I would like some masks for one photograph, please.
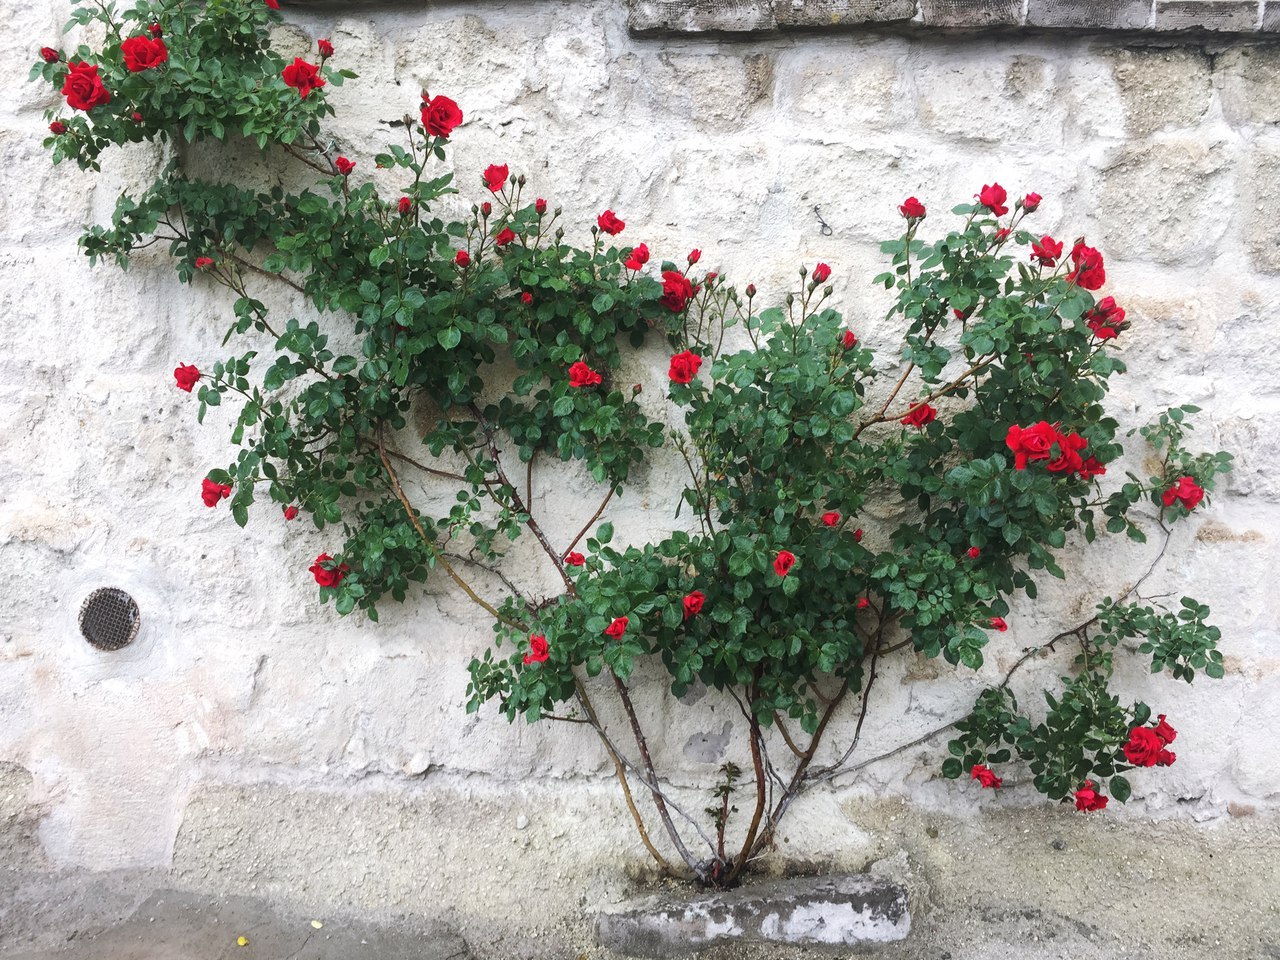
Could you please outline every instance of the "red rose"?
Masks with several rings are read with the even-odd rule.
[[[47,63],[54,63],[60,61],[60,55],[57,50],[49,47],[42,47],[40,50],[40,57]]]
[[[773,563],[773,567],[778,576],[785,577],[793,567],[796,559],[793,553],[786,550],[782,550],[778,552]]]
[[[529,638],[529,652],[523,658],[523,663],[527,666],[532,664],[545,662],[549,657],[549,645],[544,635],[531,634]]]
[[[995,630],[998,632],[1006,632],[1008,628],[1007,622],[1001,617],[991,617],[988,622],[990,628]]]
[[[65,124],[59,121],[52,121],[49,127],[52,134],[59,135],[63,134],[68,130]]]
[[[580,566],[584,565],[585,561],[584,555],[578,552],[569,552],[564,559],[565,564],[569,566]]]
[[[334,162],[334,164],[340,174],[347,177],[354,169],[356,165],[356,163],[343,156],[338,156]]]
[[[814,268],[810,278],[814,284],[821,284],[828,280],[831,274],[831,270],[830,266],[824,263],[818,263]]]
[[[910,197],[898,208],[901,215],[908,220],[919,219],[923,219],[926,215],[926,208],[916,197]]]
[[[683,384],[689,384],[699,371],[702,361],[701,357],[688,350],[673,356],[670,362],[668,374],[671,382]]]
[[[846,330],[841,337],[841,345],[846,350],[852,349],[858,342],[856,335],[850,330]]]
[[[1166,749],[1161,749],[1157,755],[1156,762],[1156,766],[1171,766],[1176,760],[1176,754]]]
[[[483,174],[484,179],[487,187],[491,192],[496,193],[500,192],[507,182],[509,175],[509,167],[505,164],[500,166],[496,165],[491,165],[487,167]]]
[[[538,215],[541,216],[545,214],[547,209],[547,201],[541,197],[535,200],[535,210]]]
[[[1096,792],[1093,781],[1085,781],[1084,785],[1074,793],[1075,807],[1078,811],[1091,812],[1105,809],[1109,798]]]
[[[700,260],[701,252],[699,249],[693,249],[689,254],[687,260],[689,265],[695,264]]]
[[[602,376],[591,368],[584,362],[580,360],[571,365],[569,369],[569,383],[571,387],[579,388],[598,385],[602,382]]]
[[[308,569],[313,575],[317,584],[322,587],[334,588],[339,585],[349,571],[349,566],[345,563],[335,566],[333,564],[334,558],[323,552]]]
[[[1164,745],[1153,729],[1139,726],[1131,729],[1129,740],[1123,747],[1123,751],[1129,763],[1139,767],[1150,767],[1155,765],[1159,753]]]
[[[934,421],[937,416],[937,410],[928,404],[924,403],[910,410],[907,415],[902,418],[900,422],[905,425],[922,429],[928,424]]]
[[[1125,321],[1126,310],[1117,306],[1113,297],[1109,296],[1097,302],[1093,308],[1084,314],[1084,319],[1086,324],[1099,340],[1115,339],[1128,325]]]
[[[326,82],[319,72],[319,68],[300,58],[295,58],[292,64],[287,65],[283,70],[281,75],[286,85],[298,89],[301,98],[305,99],[311,90],[325,86]]]
[[[266,6],[273,10],[280,10],[278,0],[264,0]]]
[[[1055,240],[1050,235],[1045,235],[1038,242],[1033,242],[1031,258],[1038,261],[1042,265],[1051,267],[1056,265],[1057,260],[1061,257],[1063,250],[1063,243]]]
[[[408,215],[412,209],[412,200],[406,196],[400,198],[398,202],[398,210],[401,215]]]
[[[1065,277],[1085,290],[1098,290],[1106,281],[1105,267],[1102,256],[1096,249],[1087,247],[1082,240],[1076,243],[1071,253],[1073,268]]]
[[[1005,204],[1007,199],[1007,191],[997,183],[984,186],[978,196],[981,205],[985,206],[997,217],[1002,216],[1009,211]]]
[[[748,298],[753,298],[756,294],[757,290],[754,284],[748,284],[746,288],[745,292]]]
[[[840,514],[834,511],[830,511],[821,515],[821,520],[823,524],[829,527],[834,527],[840,522]]]
[[[611,236],[615,236],[623,231],[625,227],[625,223],[616,217],[612,210],[607,210],[598,216],[597,223],[600,229]]]
[[[521,300],[524,305],[529,305],[533,302],[533,297],[531,293],[526,291],[521,294]]]
[[[207,269],[214,265],[214,259],[207,257],[198,257],[194,264],[197,269]]]
[[[642,243],[632,249],[624,264],[625,268],[629,270],[638,271],[648,262],[650,255],[646,244]]]
[[[214,482],[206,477],[202,483],[202,500],[207,507],[215,507],[219,501],[228,497],[232,490],[231,486]]]
[[[455,263],[460,267],[465,268],[470,265],[471,259],[467,251],[463,250],[458,250],[455,256]]]
[[[463,114],[455,101],[442,95],[430,99],[424,92],[423,97],[424,105],[421,112],[421,120],[428,134],[447,139],[453,130],[463,122]]]
[[[863,597],[858,599],[856,603],[856,609],[863,610],[869,608],[871,604],[868,598]]]
[[[708,272],[705,278],[708,285],[711,285],[718,277],[718,273],[714,272]]]
[[[858,527],[854,533],[855,542],[860,542],[863,538],[864,533],[862,529]]]
[[[284,520],[289,521],[294,520],[299,514],[299,507],[292,505],[284,507],[283,512]]]
[[[110,102],[111,97],[98,74],[98,66],[80,62],[74,62],[69,65],[69,71],[64,81],[62,91],[70,108],[86,111]]]
[[[1006,438],[1006,445],[1015,453],[1015,469],[1020,470],[1026,469],[1028,461],[1034,461],[1048,459],[1052,456],[1052,448],[1060,435],[1053,426],[1043,420],[1031,427],[1023,428],[1015,424],[1009,428]]]
[[[1177,483],[1166,490],[1162,496],[1163,503],[1167,507],[1178,501],[1189,511],[1193,510],[1203,499],[1205,492],[1191,476],[1182,476]]]
[[[200,372],[196,366],[192,365],[179,364],[174,373],[176,384],[179,389],[189,393],[200,377]]]
[[[505,228],[495,236],[495,246],[502,247],[509,244],[516,239],[516,234],[509,228]]]
[[[1161,741],[1166,746],[1174,741],[1177,736],[1176,730],[1169,725],[1166,720],[1166,715],[1160,714],[1158,717],[1158,722],[1153,729],[1155,734]]]
[[[151,23],[148,29],[152,36],[158,37],[163,35],[163,29],[160,23]]]
[[[972,308],[966,310],[962,310],[958,308],[953,308],[953,314],[957,320],[963,321],[967,319],[972,312]]]
[[[702,611],[705,602],[705,595],[702,591],[695,590],[684,597],[682,602],[684,613],[683,619],[686,620]]]
[[[126,68],[132,72],[141,72],[158,66],[168,60],[168,51],[163,39],[141,36],[135,36],[124,40],[120,46]]]
[[[1030,192],[1023,198],[1022,205],[1025,211],[1029,213],[1035,211],[1042,201],[1042,197],[1038,193]]]
[[[1077,469],[1078,476],[1082,479],[1087,480],[1091,480],[1097,476],[1101,476],[1106,474],[1106,467],[1093,456],[1083,461]]]
[[[630,618],[624,617],[617,618],[605,629],[604,634],[616,640],[620,640],[626,631]]]
[[[1002,242],[1008,238],[1011,233],[1011,228],[1001,228],[996,231],[994,235],[994,240],[998,243]]]
[[[1067,435],[1059,434],[1057,439],[1059,450],[1059,456],[1050,460],[1045,466],[1049,471],[1057,473],[1077,471],[1083,467],[1083,460],[1079,452],[1087,446],[1087,441],[1077,433],[1073,432]]]
[[[322,58],[328,58],[334,56],[334,48],[330,40],[326,39],[318,39],[317,44],[318,52]]]
[[[696,289],[684,275],[676,271],[664,271],[662,284],[664,293],[660,301],[673,312],[679,312],[685,309],[689,302],[696,294]]]
[[[996,776],[993,771],[986,766],[981,764],[975,764],[971,770],[971,778],[980,782],[981,786],[985,789],[992,789],[1002,787],[1002,778]]]
[[[967,554],[970,559],[978,559],[981,554],[981,549],[975,546],[972,546],[968,549]]]

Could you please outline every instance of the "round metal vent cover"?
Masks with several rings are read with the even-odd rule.
[[[119,588],[109,587],[95,590],[84,599],[79,614],[79,626],[84,639],[95,648],[105,651],[116,651],[130,644],[137,636],[140,625],[140,611],[138,605],[129,594]]]

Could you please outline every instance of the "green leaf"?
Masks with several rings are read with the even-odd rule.
[[[1126,803],[1131,795],[1131,785],[1125,777],[1118,775],[1114,775],[1109,781],[1109,790],[1112,796],[1121,803]]]

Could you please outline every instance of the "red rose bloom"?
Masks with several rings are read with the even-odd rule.
[[[57,50],[49,47],[42,47],[40,50],[40,57],[47,63],[54,63],[60,61],[60,55]]]
[[[120,46],[126,68],[132,72],[141,72],[158,66],[168,60],[168,51],[163,39],[144,36],[135,36],[124,40]]]
[[[1006,632],[1008,628],[1007,622],[1001,617],[991,617],[988,622],[990,628],[1000,632]]]
[[[1129,741],[1122,748],[1128,762],[1139,767],[1150,767],[1156,765],[1158,756],[1164,745],[1153,729],[1139,726],[1131,729]]]
[[[923,219],[926,215],[926,208],[916,197],[910,197],[898,208],[901,215],[908,220],[919,219]]]
[[[1157,755],[1156,762],[1156,766],[1171,766],[1176,760],[1176,754],[1166,749],[1161,749]]]
[[[597,223],[600,229],[611,236],[615,236],[623,231],[625,227],[625,223],[618,218],[611,210],[607,210],[598,216]]]
[[[1050,235],[1045,235],[1039,241],[1033,242],[1031,258],[1037,261],[1042,265],[1051,267],[1055,266],[1063,251],[1063,243],[1055,240]]]
[[[509,228],[505,228],[499,232],[495,238],[495,246],[500,247],[507,245],[516,239],[516,234]]]
[[[1009,428],[1006,438],[1006,445],[1015,455],[1015,470],[1025,470],[1028,462],[1049,459],[1052,455],[1052,448],[1060,436],[1057,430],[1044,420],[1030,427],[1023,428],[1015,424]]]
[[[1011,228],[1001,228],[996,231],[994,235],[994,240],[998,243],[1002,242],[1008,238],[1011,233]]]
[[[339,585],[349,571],[349,566],[344,563],[336,566],[332,566],[334,559],[329,555],[322,552],[308,570],[313,574],[317,584],[322,587],[334,588]]]
[[[1087,480],[1091,480],[1097,476],[1101,476],[1106,474],[1106,467],[1093,456],[1083,461],[1077,469],[1078,476],[1082,479]]]
[[[264,0],[266,6],[271,9],[276,10],[280,9],[279,5],[278,0]]]
[[[1156,735],[1161,741],[1166,746],[1174,741],[1177,736],[1176,730],[1169,725],[1166,720],[1166,715],[1160,714],[1158,717],[1158,722],[1153,729]]]
[[[506,185],[509,175],[509,166],[505,164],[500,166],[496,165],[491,165],[484,171],[483,175],[487,188],[494,193],[498,193]]]
[[[630,618],[624,617],[617,618],[605,629],[604,634],[615,640],[620,640],[626,631]]]
[[[334,162],[334,164],[340,174],[347,177],[354,169],[356,165],[356,163],[343,156],[338,156]]]
[[[912,409],[900,422],[905,425],[922,429],[928,424],[934,421],[937,415],[937,410],[928,404],[924,403]]]
[[[584,555],[578,552],[569,552],[564,559],[565,564],[569,566],[580,566],[584,565],[585,561]]]
[[[143,115],[139,112],[133,112],[131,115],[131,119],[139,123],[143,122]]]
[[[997,217],[1002,216],[1009,211],[1006,205],[1007,191],[997,183],[984,186],[978,196],[981,205],[985,206]]]
[[[980,782],[981,786],[985,789],[992,789],[1002,787],[1002,778],[996,776],[992,770],[986,766],[981,764],[975,764],[971,770],[971,778]]]
[[[398,202],[398,212],[402,215],[408,215],[412,209],[412,200],[406,196],[400,198]]]
[[[326,39],[319,39],[317,42],[317,48],[319,53],[322,58],[328,58],[334,56],[334,48],[330,40]]]
[[[1179,478],[1177,483],[1166,490],[1161,497],[1165,507],[1171,506],[1175,501],[1179,502],[1189,511],[1193,510],[1203,499],[1205,492],[1190,475]]]
[[[981,554],[981,549],[975,546],[972,546],[968,549],[967,554],[970,559],[978,559]]]
[[[793,553],[786,550],[782,550],[778,552],[773,563],[773,567],[778,576],[785,577],[793,567],[796,559]]]
[[[571,365],[569,369],[569,383],[571,387],[578,388],[599,385],[602,381],[602,376],[591,368],[584,362],[580,360]]]
[[[1109,798],[1096,792],[1093,781],[1085,781],[1084,785],[1074,793],[1075,807],[1078,811],[1087,812],[1092,812],[1105,809]]]
[[[531,634],[529,638],[529,651],[523,658],[523,663],[527,666],[532,664],[545,662],[549,657],[549,645],[544,635]]]
[[[538,215],[541,216],[545,214],[547,209],[547,201],[541,197],[535,200],[535,210]]]
[[[684,275],[676,271],[664,271],[662,284],[664,291],[661,302],[673,312],[679,312],[686,308],[689,302],[696,294],[696,289]]]
[[[533,297],[531,293],[526,291],[521,294],[521,300],[524,305],[529,305],[533,302]]]
[[[421,120],[428,134],[447,139],[453,130],[463,122],[463,114],[455,101],[443,95],[430,98],[424,93]]]
[[[829,527],[834,527],[840,522],[840,514],[834,511],[830,511],[821,515],[821,520],[823,524]]]
[[[828,280],[831,274],[831,270],[830,266],[824,263],[818,263],[814,268],[810,278],[814,284],[821,284]]]
[[[860,610],[866,609],[870,607],[870,602],[868,598],[863,597],[858,599],[856,603],[856,608]]]
[[[1109,296],[1097,302],[1093,308],[1084,314],[1084,319],[1086,324],[1099,340],[1115,339],[1128,325],[1125,321],[1126,310],[1117,306],[1113,297]]]
[[[301,98],[306,98],[310,91],[324,86],[326,82],[319,72],[318,67],[300,58],[295,58],[292,64],[287,65],[283,70],[281,75],[286,85],[297,89]]]
[[[1042,201],[1042,197],[1037,193],[1031,192],[1024,197],[1022,204],[1025,211],[1029,213],[1035,211]]]
[[[684,597],[682,602],[684,614],[682,619],[687,620],[701,612],[705,603],[705,594],[701,591],[695,590]]]
[[[59,121],[54,121],[50,123],[49,130],[56,135],[64,134],[67,130],[66,124]]]
[[[1077,433],[1073,432],[1066,435],[1058,434],[1057,441],[1060,453],[1058,457],[1052,459],[1045,465],[1048,470],[1055,473],[1072,472],[1080,470],[1083,466],[1083,460],[1079,452],[1087,446],[1087,441]]]
[[[673,356],[670,362],[668,374],[671,382],[683,384],[689,384],[697,374],[702,362],[702,358],[690,351],[685,351]]]
[[[158,23],[151,23],[148,29],[151,35],[158,37],[163,35],[163,27]]]
[[[1105,282],[1106,278],[1104,262],[1101,254],[1095,249],[1086,246],[1082,240],[1075,244],[1071,253],[1073,268],[1067,275],[1066,279],[1087,290],[1098,290]]]
[[[214,259],[207,257],[198,257],[195,261],[194,266],[198,269],[207,269],[214,265]]]
[[[470,265],[471,259],[467,251],[463,250],[458,250],[455,256],[455,263],[460,267],[464,268]]]
[[[191,392],[194,385],[200,378],[200,372],[197,367],[193,365],[179,364],[174,371],[174,375],[177,387],[185,392]]]
[[[853,348],[858,342],[856,335],[851,330],[847,330],[842,334],[841,343],[843,349],[848,350]]]
[[[283,509],[283,515],[285,520],[288,521],[294,520],[299,514],[299,507],[290,504]]]
[[[624,264],[626,269],[636,271],[640,270],[649,260],[650,254],[646,244],[642,243],[632,249]]]
[[[215,507],[219,501],[228,497],[232,490],[231,486],[217,483],[206,477],[202,483],[202,500],[207,507]]]
[[[80,62],[74,62],[69,65],[69,71],[64,81],[62,92],[70,108],[85,111],[110,102],[111,97],[98,74],[98,66]]]

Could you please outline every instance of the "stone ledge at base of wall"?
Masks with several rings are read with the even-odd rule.
[[[846,29],[863,25],[895,25],[917,29],[977,30],[1019,28],[1141,32],[1167,35],[1173,33],[1251,35],[1280,42],[1280,0],[1031,0],[1024,6],[1023,0],[630,0],[629,28],[634,35],[689,34],[740,35],[793,30]]]
[[[676,894],[656,895],[598,916],[595,930],[599,943],[625,956],[669,959],[723,943],[741,943],[839,947],[887,943],[905,939],[911,929],[906,889],[888,880],[865,873],[793,879],[757,884],[713,895],[687,897]]]

